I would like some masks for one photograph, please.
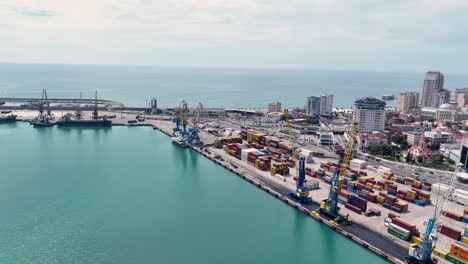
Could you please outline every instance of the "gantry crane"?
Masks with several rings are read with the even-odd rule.
[[[329,195],[328,199],[324,200],[320,203],[320,208],[318,212],[332,218],[333,223],[337,224],[340,223],[346,224],[350,224],[349,215],[345,215],[339,214],[338,200],[338,196],[341,190],[342,181],[345,176],[351,160],[356,143],[356,138],[358,130],[358,122],[354,121],[350,132],[350,136],[348,140],[348,144],[343,157],[340,163],[341,167],[339,171],[337,169],[334,173],[330,187]]]
[[[203,107],[202,103],[199,103],[197,107],[194,111],[194,116],[192,119],[192,121],[193,127],[189,128],[188,135],[188,143],[193,146],[199,145],[203,144],[202,143],[198,134],[198,124],[199,126],[201,112],[203,111]]]
[[[39,104],[39,110],[38,108],[39,113],[37,117],[33,120],[32,120],[30,124],[34,125],[36,127],[40,127],[51,126],[54,124],[48,121],[56,119],[55,118],[55,117],[51,111],[50,104],[49,99],[48,101],[47,93],[45,89],[43,89],[41,102]],[[44,113],[44,106],[46,106],[46,113]]]
[[[309,196],[309,188],[304,185],[306,172],[305,171],[305,157],[301,157],[299,153],[297,162],[296,159],[296,151],[295,146],[294,135],[290,123],[289,109],[284,110],[285,117],[285,121],[288,127],[288,131],[290,143],[292,150],[292,157],[294,165],[296,172],[297,183],[296,184],[296,191],[288,194],[287,197],[296,199],[299,203],[303,204],[307,204],[313,201]]]
[[[437,240],[441,230],[442,224],[445,218],[445,207],[448,201],[452,199],[455,189],[457,182],[457,174],[460,170],[462,165],[459,164],[452,175],[449,182],[449,187],[446,193],[442,197],[442,201],[438,198],[434,212],[433,217],[428,220],[427,225],[426,231],[423,238],[421,245],[415,244],[410,245],[409,252],[407,259],[407,263],[413,263],[428,264],[437,263],[437,260],[432,258],[432,252],[437,242]],[[441,203],[439,206],[439,201]]]
[[[188,112],[189,112],[188,105],[185,101],[182,101],[178,109],[174,112],[172,121],[177,125],[174,129],[173,127],[173,135],[175,135],[178,131],[182,137],[187,135],[187,133],[186,129]],[[182,129],[179,127],[182,126]]]

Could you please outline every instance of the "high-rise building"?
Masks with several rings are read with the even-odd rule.
[[[443,104],[449,103],[450,101],[450,91],[446,89],[441,89],[436,92],[435,103],[435,104],[437,107]]]
[[[319,116],[320,114],[321,98],[319,97],[311,96],[307,98],[305,109],[306,107],[306,115],[309,116]]]
[[[355,101],[354,115],[354,119],[358,122],[358,132],[368,133],[376,131],[383,131],[385,127],[385,109],[386,103],[378,99],[371,97],[366,97]]]
[[[421,107],[436,107],[438,106],[440,102],[440,98],[441,97],[436,94],[441,90],[443,90],[444,82],[444,77],[440,72],[436,72],[430,71],[426,73],[424,81],[423,90],[421,101]]]
[[[419,93],[415,92],[403,92],[405,93],[400,93],[398,99],[397,110],[401,112],[406,112],[410,110],[414,109],[418,107],[419,97]]]
[[[320,114],[323,115],[328,115],[332,113],[333,111],[333,103],[334,95],[321,95],[320,98],[321,98],[320,107]]]
[[[455,100],[459,107],[463,107],[467,105],[468,105],[468,88],[458,88],[460,89],[456,89],[455,94]]]
[[[268,112],[282,112],[281,102],[276,102],[268,104]]]

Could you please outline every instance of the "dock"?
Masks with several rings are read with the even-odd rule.
[[[330,219],[314,214],[313,211],[319,208],[319,203],[314,200],[314,204],[302,205],[284,196],[293,190],[288,188],[274,180],[274,177],[268,177],[258,174],[252,169],[248,169],[238,160],[227,159],[226,155],[221,155],[223,159],[216,159],[217,151],[211,147],[194,147],[190,146],[190,148],[219,165],[223,167],[278,199],[299,210],[310,217],[331,228],[347,238],[372,251],[392,263],[403,264],[407,253],[408,249],[402,245],[397,243],[393,240],[383,236],[379,233],[359,223],[354,223],[348,226],[342,226],[331,223]],[[158,122],[152,126],[153,128],[171,137],[172,135],[171,123],[167,122]],[[208,136],[201,133],[202,139]]]

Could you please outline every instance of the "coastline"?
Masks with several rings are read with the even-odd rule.
[[[211,155],[203,151],[196,147],[188,146],[193,150],[221,166],[273,196],[306,214],[308,216],[333,229],[342,235],[364,247],[392,263],[401,264],[406,263],[403,261],[406,254],[399,254],[399,257],[395,256],[397,252],[401,253],[401,247],[391,240],[379,235],[378,233],[358,223],[354,223],[350,226],[341,226],[333,224],[325,217],[315,215],[312,211],[320,207],[317,203],[311,204],[306,206],[298,204],[281,194],[281,191],[285,191],[284,187],[276,186],[272,185],[246,173],[241,171],[233,166],[234,164],[216,159]],[[367,241],[359,237],[356,233],[364,234],[363,231],[368,233],[368,237],[372,237],[375,234],[374,239],[379,240],[372,243]],[[171,133],[162,127],[163,126],[153,125],[153,129],[160,131],[170,137],[172,137]],[[393,244],[393,250],[395,255],[386,252],[381,248],[384,248],[388,250],[391,244]],[[380,245],[380,247],[375,246],[374,244]]]

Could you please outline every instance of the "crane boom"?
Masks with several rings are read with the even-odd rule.
[[[294,136],[290,122],[289,110],[285,108],[284,112],[285,116],[285,120],[287,124],[290,143],[292,150],[292,157],[294,164],[294,169],[295,167],[297,181],[296,186],[296,191],[288,194],[287,196],[296,199],[299,203],[303,204],[307,204],[312,202],[312,200],[309,196],[309,187],[304,186],[305,180],[305,158],[298,155],[296,153],[294,138]],[[297,156],[297,161],[296,159]]]
[[[437,200],[435,209],[433,217],[428,220],[426,231],[424,235],[423,240],[421,246],[414,244],[411,245],[409,251],[409,260],[416,263],[430,264],[434,262],[432,259],[432,252],[437,242],[438,237],[441,231],[442,224],[445,218],[445,209],[447,202],[451,200],[453,196],[457,182],[457,173],[460,172],[461,166],[462,165],[458,165],[450,178],[447,192],[443,196]],[[441,203],[439,206],[439,201]]]
[[[346,176],[346,172],[349,166],[352,157],[356,142],[356,138],[358,130],[358,121],[353,121],[352,127],[350,132],[350,136],[348,142],[343,158],[341,162],[341,166],[340,170],[335,171],[331,182],[329,194],[328,199],[321,202],[319,212],[327,215],[333,218],[335,223],[342,223],[349,224],[350,220],[348,219],[348,215],[344,216],[339,214],[338,200],[338,196],[341,190],[342,179]]]

